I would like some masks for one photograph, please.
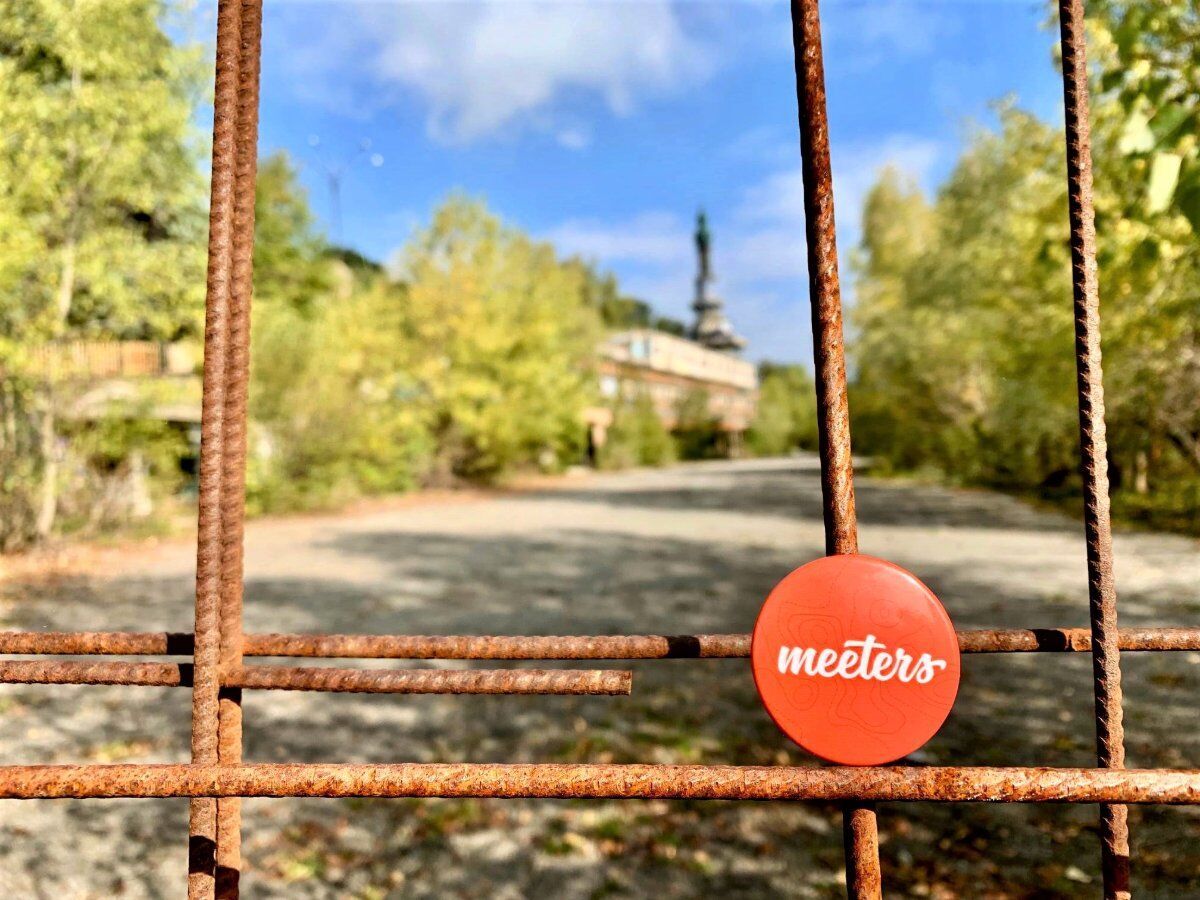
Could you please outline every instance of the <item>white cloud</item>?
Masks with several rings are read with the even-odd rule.
[[[545,235],[562,253],[576,255],[608,265],[619,263],[646,264],[657,267],[676,266],[691,259],[691,239],[688,227],[678,215],[666,212],[646,212],[624,222],[608,223],[594,219],[577,219],[564,222]]]
[[[919,183],[927,185],[944,148],[939,141],[903,134],[894,134],[877,141],[833,147],[835,202],[840,209],[860,210],[865,196],[884,168],[892,166],[916,177]],[[798,148],[796,166],[775,172],[746,190],[735,215],[742,221],[751,222],[803,221],[804,206],[802,178]]]
[[[559,145],[570,150],[581,150],[587,147],[591,142],[592,136],[589,128],[578,126],[568,126],[559,130],[555,137]]]
[[[935,170],[947,149],[942,142],[898,133],[878,142],[849,146],[843,158],[834,160],[835,200],[842,210],[847,236],[857,243],[861,228],[862,207],[867,195],[883,170],[889,166],[915,178],[918,185],[930,190]]]
[[[738,284],[773,278],[805,278],[807,273],[804,234],[804,199],[802,173],[798,163],[794,167],[776,171],[746,189],[741,202],[734,212],[735,228],[728,279]],[[944,147],[939,142],[907,135],[893,135],[881,141],[833,148],[834,190],[839,249],[843,255],[858,242],[861,232],[861,212],[867,194],[885,166],[893,166],[915,177],[918,183],[927,187]]]
[[[714,259],[718,293],[726,298],[734,326],[749,338],[752,358],[795,359],[808,347],[807,327],[805,222],[801,171],[798,163],[774,170],[747,186],[729,215],[713,215]],[[624,291],[651,302],[661,313],[688,318],[695,264],[690,220],[675,212],[653,210],[623,221],[569,220],[544,235],[563,252],[579,254],[620,272]],[[843,256],[860,240],[862,204],[883,168],[891,165],[914,177],[928,191],[946,148],[938,142],[898,133],[878,142],[834,147],[834,176],[839,248]],[[783,153],[768,152],[763,159],[781,159]],[[844,278],[843,293],[850,297],[850,283]]]
[[[370,48],[367,58],[374,79],[418,95],[428,107],[428,134],[444,142],[465,142],[507,130],[531,126],[551,131],[565,146],[583,146],[588,136],[575,122],[565,125],[556,120],[565,107],[582,96],[597,98],[615,115],[628,115],[644,98],[670,93],[705,79],[714,67],[714,52],[706,43],[686,31],[675,7],[667,0],[642,0],[636,3],[492,0],[477,3],[443,2],[382,3],[355,9],[363,43]]]
[[[955,30],[954,20],[941,9],[931,8],[926,4],[916,4],[909,0],[878,0],[872,3],[847,10],[859,39],[868,46],[883,47],[904,56],[925,55],[935,50],[941,40],[953,34]]]
[[[825,36],[827,44],[832,45],[826,53],[827,58],[843,44],[854,49],[850,56],[853,67],[860,70],[893,63],[898,59],[931,56],[947,40],[952,39],[961,26],[959,20],[946,8],[948,4],[933,4],[911,0],[871,0],[865,3],[829,4],[826,20]]]
[[[578,255],[605,268],[619,271],[621,288],[624,293],[650,302],[659,313],[684,319],[689,317],[695,263],[691,222],[675,212],[649,211],[621,221],[609,222],[597,219],[580,219],[568,220],[542,235],[564,254]]]
[[[788,279],[805,276],[804,194],[799,164],[772,172],[746,188],[730,216],[715,216],[714,267],[724,282],[741,286],[772,279]],[[571,219],[543,235],[564,253],[580,255],[606,265],[626,264],[652,270],[652,279],[681,280],[670,272],[690,271],[695,263],[690,221],[673,211],[648,211],[618,223],[596,219]],[[842,148],[835,155],[835,198],[838,211],[839,245],[845,251],[857,242],[861,229],[861,210],[867,194],[885,167],[892,166],[910,175],[927,190],[944,148],[938,142],[906,135],[894,135],[880,142]]]
[[[720,150],[721,155],[732,160],[757,166],[783,166],[796,160],[799,149],[799,140],[795,133],[795,124],[754,126],[738,135]]]

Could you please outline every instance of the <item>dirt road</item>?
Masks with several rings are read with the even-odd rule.
[[[822,553],[819,481],[814,460],[700,464],[663,471],[579,477],[531,493],[416,504],[339,517],[266,520],[251,524],[247,537],[246,627],[253,631],[563,634],[747,631],[767,591],[787,570]],[[809,804],[255,800],[245,802],[246,897],[821,897],[842,895],[841,840],[836,809]],[[609,761],[801,763],[805,758],[776,731],[757,704],[746,661],[661,661],[636,664],[631,698],[406,697],[256,693],[246,699],[246,754],[249,761]],[[998,495],[859,481],[862,550],[910,567],[940,595],[959,627],[1087,625],[1082,528]],[[1096,896],[1099,881],[1094,808],[896,804],[881,811],[885,881],[896,896]],[[0,802],[0,895],[7,897],[175,897],[183,893],[187,801]],[[1086,657],[1042,654],[967,658],[957,707],[943,730],[915,759],[931,764],[1093,765],[1090,662]],[[180,688],[0,687],[0,761],[183,761],[188,749],[189,694]],[[0,582],[0,628],[190,631],[193,555],[186,541],[98,553],[88,571]],[[1200,767],[1200,653],[1125,656],[1129,765]],[[1123,624],[1200,624],[1200,553],[1194,540],[1150,534],[1121,534],[1116,547]],[[1200,895],[1200,811],[1148,808],[1133,811],[1134,879],[1139,897]]]

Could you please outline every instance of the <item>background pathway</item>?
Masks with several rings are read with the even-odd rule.
[[[581,476],[533,493],[407,503],[354,515],[263,520],[247,529],[246,627],[251,631],[546,634],[735,632],[749,630],[762,599],[782,575],[823,552],[819,481],[815,460],[700,464],[659,471]],[[835,808],[809,804],[253,800],[245,802],[246,897],[841,897],[841,835]],[[760,711],[745,660],[636,662],[633,698],[408,697],[253,693],[246,700],[247,761],[633,761],[768,764],[806,762]],[[987,492],[954,491],[859,478],[861,549],[911,568],[939,594],[959,627],[1085,626],[1087,604],[1080,525]],[[894,804],[881,810],[885,877],[891,893],[918,896],[1095,896],[1099,884],[1094,807]],[[0,802],[0,897],[180,897],[185,875],[186,801]],[[941,764],[1094,765],[1090,662],[1084,654],[968,657],[956,712],[915,761]],[[0,686],[0,760],[13,763],[187,759],[190,700],[180,689]],[[191,630],[193,550],[181,541],[98,552],[85,568],[0,582],[0,628]],[[1200,766],[1200,654],[1125,655],[1129,766]],[[1121,534],[1116,542],[1123,625],[1200,623],[1200,554],[1194,540],[1150,534]],[[1200,810],[1149,807],[1132,811],[1135,887],[1140,897],[1200,894]]]

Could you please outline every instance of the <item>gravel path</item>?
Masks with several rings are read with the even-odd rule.
[[[748,630],[768,589],[787,571],[823,552],[819,481],[814,460],[698,464],[662,471],[580,476],[528,493],[398,504],[348,516],[261,520],[247,530],[247,630],[400,633],[669,633]],[[841,897],[841,840],[836,809],[810,804],[254,800],[245,802],[246,897],[583,898],[610,896]],[[405,697],[255,693],[245,701],[248,761],[607,761],[804,763],[759,709],[745,661],[659,661],[636,664],[633,698]],[[996,495],[859,479],[862,549],[913,569],[940,595],[959,627],[1087,625],[1082,529],[1071,521]],[[894,804],[881,810],[885,881],[895,896],[1096,896],[1098,860],[1094,807]],[[0,801],[0,897],[179,897],[183,895],[187,801]],[[1081,655],[969,657],[955,713],[915,761],[944,764],[1087,765],[1094,763],[1089,660]],[[189,695],[178,688],[0,687],[0,760],[12,763],[187,759]],[[87,566],[0,583],[0,628],[191,630],[192,548],[180,541],[96,552]],[[1126,655],[1126,719],[1130,766],[1199,766],[1200,653]],[[1123,624],[1200,624],[1200,554],[1195,541],[1153,534],[1121,534],[1116,544]],[[1200,812],[1147,807],[1133,811],[1135,889],[1139,897],[1200,895]]]

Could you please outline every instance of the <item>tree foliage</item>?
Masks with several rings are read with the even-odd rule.
[[[16,546],[36,536],[48,536],[56,521],[60,484],[72,459],[71,439],[60,422],[71,395],[67,385],[53,383],[30,359],[29,349],[78,338],[175,339],[198,331],[203,293],[203,193],[192,123],[199,59],[194,49],[173,44],[161,22],[170,10],[165,0],[3,0],[0,4],[0,270],[0,370],[4,383],[0,398],[0,480],[5,488],[0,504],[0,546]]]
[[[860,282],[854,320],[858,336],[853,349],[860,442],[901,468],[935,465],[959,480],[1017,486],[1036,480],[1039,473],[1069,465],[1074,422],[1070,290],[1061,143],[1051,128],[1016,110],[1003,110],[999,133],[980,132],[930,208],[894,174],[887,174],[866,201]]]
[[[256,207],[254,269],[254,294],[257,301],[271,305],[284,304],[303,312],[332,288],[333,271],[326,260],[326,243],[317,230],[315,218],[294,166],[286,153],[277,152],[259,162],[256,186]]]
[[[615,469],[633,466],[663,466],[676,460],[677,452],[674,440],[656,410],[649,393],[638,391],[629,396],[622,396],[615,405],[613,421],[607,432],[606,441],[599,453],[598,462],[601,467]]]
[[[6,0],[0,9],[0,185],[0,288],[8,300],[0,309],[0,326],[6,336],[25,340],[56,339],[66,334],[140,338],[173,338],[196,329],[202,301],[203,194],[191,117],[198,70],[195,51],[174,45],[161,26],[166,4],[157,0]]]
[[[312,297],[301,307],[285,302],[262,302],[255,311],[251,404],[253,442],[247,485],[252,510],[332,507],[363,495],[406,490],[418,485],[431,456],[431,440],[422,410],[417,407],[409,368],[412,350],[404,339],[403,290],[381,280],[370,288],[343,296],[327,293]]]
[[[803,366],[762,363],[759,368],[759,393],[756,417],[747,435],[748,445],[752,452],[760,456],[783,455],[801,448],[812,449],[816,447],[817,435],[814,383],[807,370]]]
[[[1200,526],[1196,509],[1200,482],[1200,329],[1200,149],[1196,137],[1200,112],[1200,16],[1195,3],[1156,3],[1104,0],[1092,26],[1099,49],[1099,87],[1108,154],[1102,170],[1106,219],[1111,224],[1101,264],[1103,296],[1118,304],[1119,321],[1109,343],[1121,368],[1113,369],[1116,410],[1133,434],[1126,437],[1126,456],[1133,454],[1136,493],[1156,495],[1135,501],[1138,508],[1168,507],[1175,518],[1189,515],[1191,528]]]
[[[414,236],[398,258],[394,279],[361,265],[355,277],[340,257],[321,248],[294,258],[311,270],[293,273],[311,286],[302,294],[265,290],[256,307],[252,413],[259,426],[259,450],[250,479],[251,496],[259,509],[331,505],[357,495],[402,490],[418,484],[457,478],[492,480],[520,467],[554,467],[581,456],[585,430],[580,416],[595,390],[591,358],[600,331],[596,314],[586,301],[580,269],[559,260],[550,246],[536,242],[496,218],[482,203],[455,196],[436,210],[429,226]],[[279,219],[274,243],[287,247],[306,246],[311,235],[304,215]]]
[[[479,202],[455,196],[435,212],[431,224],[415,236],[398,259],[398,271],[407,288],[404,309],[405,332],[414,352],[410,373],[438,446],[438,470],[463,476],[491,478],[514,466],[541,460],[549,463],[579,454],[583,432],[579,416],[593,398],[596,382],[591,360],[600,335],[598,316],[584,301],[584,281],[578,268],[561,262],[550,245],[537,242],[499,220]]]
[[[404,249],[391,273],[351,249],[331,247],[319,230],[297,172],[285,154],[262,159],[257,182],[250,441],[249,499],[253,509],[327,506],[357,496],[454,478],[495,479],[522,467],[554,468],[582,457],[583,410],[597,401],[593,355],[604,328],[653,327],[677,333],[684,327],[621,292],[615,278],[578,259],[560,260],[553,248],[500,221],[479,202],[454,196]],[[174,44],[164,23],[175,10],[174,0],[0,0],[0,312],[0,550],[49,534],[55,526],[111,519],[127,468],[159,470],[163,488],[177,488],[180,458],[189,455],[185,430],[157,421],[148,407],[128,404],[104,417],[74,418],[68,413],[83,386],[54,382],[35,361],[43,349],[74,341],[199,341],[202,326],[205,238],[204,155],[192,123],[206,69],[196,48]],[[615,434],[627,433],[637,462],[655,465],[673,456],[672,442],[646,400],[619,411]]]
[[[851,350],[857,446],[895,469],[931,468],[957,481],[1055,493],[1077,491],[1078,432],[1062,130],[1008,105],[999,106],[997,129],[977,129],[949,178],[931,201],[895,172],[885,173],[865,201],[863,241],[856,256],[857,294]],[[1113,2],[1102,3],[1092,25],[1098,70],[1093,103],[1093,135],[1110,454],[1117,508],[1165,524],[1196,529],[1195,486],[1200,477],[1200,344],[1198,338],[1200,244],[1188,209],[1197,102],[1195,9],[1192,5]]]
[[[679,458],[687,460],[699,460],[716,458],[725,454],[727,449],[719,417],[712,412],[711,394],[702,388],[694,388],[681,395],[676,404],[673,433]]]
[[[1091,5],[1094,54],[1102,63],[1098,86],[1103,98],[1120,110],[1122,118],[1118,149],[1133,164],[1127,171],[1133,176],[1129,198],[1146,213],[1178,213],[1184,216],[1193,230],[1200,234],[1200,148],[1196,137],[1200,121],[1200,9],[1193,0],[1163,4],[1142,0],[1101,0]]]
[[[650,328],[676,335],[683,336],[687,326],[675,319],[659,315],[649,303],[622,293],[616,278],[611,272],[599,272],[595,266],[574,257],[567,264],[573,267],[577,267],[583,280],[585,303],[597,311],[604,326],[615,330],[639,328]]]

